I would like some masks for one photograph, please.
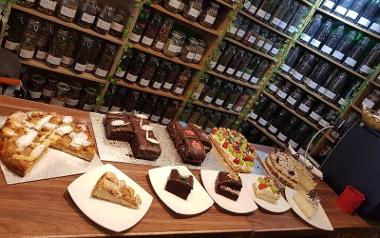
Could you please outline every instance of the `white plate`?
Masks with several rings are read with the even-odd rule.
[[[296,203],[293,199],[293,195],[294,195],[296,191],[288,187],[285,188],[285,193],[287,201],[288,201],[292,208],[294,212],[298,215],[304,220],[311,225],[320,229],[330,231],[334,230],[330,221],[321,204],[318,204],[317,212],[311,218],[307,218],[300,209]]]
[[[158,196],[170,209],[179,214],[186,215],[193,215],[198,214],[208,209],[213,205],[213,201],[195,177],[194,176],[194,180],[193,189],[186,200],[183,199],[165,190],[166,183],[172,169],[177,169],[181,175],[187,176],[192,174],[187,167],[183,166],[168,166],[151,169],[149,171],[149,178],[153,188]]]
[[[256,203],[258,205],[264,209],[274,213],[282,213],[288,211],[291,207],[288,203],[283,197],[282,194],[280,197],[278,201],[274,204],[271,203],[257,197],[253,189],[253,184],[257,181],[259,177],[263,177],[263,175],[249,174],[240,174],[243,184],[246,188],[253,199]]]
[[[243,214],[252,212],[258,208],[250,196],[247,190],[244,185],[244,183],[237,200],[238,201],[234,201],[219,194],[215,193],[215,184],[219,171],[213,170],[201,170],[201,176],[202,182],[204,186],[209,194],[219,206],[226,210],[234,213]]]
[[[151,195],[121,171],[109,164],[105,165],[84,174],[71,183],[68,187],[69,193],[73,200],[82,212],[97,224],[115,232],[120,232],[132,227],[140,221],[149,209],[153,199]],[[132,187],[141,198],[142,202],[138,210],[131,209],[121,205],[106,201],[94,198],[91,195],[93,188],[101,176],[108,171],[115,173],[119,180],[124,180],[128,186]]]

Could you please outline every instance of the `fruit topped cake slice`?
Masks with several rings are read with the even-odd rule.
[[[272,179],[266,176],[264,177],[259,177],[257,181],[253,184],[253,188],[256,196],[258,198],[274,204],[277,202],[281,195],[280,194],[279,189],[275,183]]]
[[[239,172],[248,173],[252,171],[254,163],[256,157],[256,152],[254,146],[248,142],[246,138],[240,133],[234,130],[229,129],[225,128],[214,128],[212,132],[211,139],[215,147],[229,166],[234,172]]]

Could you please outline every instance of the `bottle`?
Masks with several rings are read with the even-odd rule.
[[[252,47],[257,50],[259,50],[263,47],[266,40],[269,36],[269,31],[267,29],[261,28],[260,33],[257,37],[256,41],[255,42]]]
[[[138,85],[143,87],[147,87],[153,78],[155,74],[157,67],[158,69],[159,63],[160,63],[158,58],[154,57],[150,57],[150,58],[145,64],[140,76],[138,83]]]
[[[134,59],[130,68],[127,73],[126,77],[124,80],[125,82],[130,83],[135,83],[137,80],[139,76],[142,71],[144,65],[146,61],[147,56],[146,55],[142,53],[138,53],[136,57],[134,57]]]
[[[284,31],[288,25],[294,15],[295,15],[299,5],[298,1],[291,1],[291,5],[290,5],[285,13],[281,19],[280,17],[280,21],[278,24],[276,28],[281,31]]]
[[[283,39],[279,38],[277,38],[273,45],[272,49],[270,50],[269,55],[274,56],[272,57],[276,57],[278,54],[280,50],[281,49],[284,42]]]
[[[280,141],[285,142],[287,141],[291,133],[294,129],[298,127],[299,123],[298,119],[294,117],[291,117],[284,125],[281,129],[277,136],[277,137]]]
[[[138,17],[137,21],[130,35],[129,40],[133,42],[140,42],[141,39],[145,29],[148,23],[150,16],[152,12],[149,8],[143,8],[143,9]]]
[[[241,60],[239,64],[236,69],[235,74],[232,76],[236,79],[240,79],[251,60],[253,55],[250,53],[246,53],[242,59]]]
[[[278,0],[274,0],[274,2],[273,0],[268,10],[266,16],[265,14],[264,20],[265,22],[269,22],[270,18],[271,20],[272,14],[276,11],[274,10],[278,8],[281,1]]]
[[[375,108],[376,107],[380,104],[380,91],[378,90],[374,90],[362,101],[362,105],[366,107],[366,108],[370,110]]]
[[[289,108],[294,109],[298,104],[304,96],[305,95],[302,89],[298,88],[297,88],[292,92],[291,92],[289,96],[286,99],[285,103]]]
[[[192,98],[196,100],[198,100],[204,89],[209,80],[210,76],[206,74],[203,75],[203,76],[196,87],[193,93]]]
[[[271,34],[271,32],[268,36],[268,37],[264,43],[264,45],[261,49],[260,47],[260,51],[264,53],[264,54],[268,54],[272,48],[274,43],[275,42],[277,38],[275,34]]]
[[[292,68],[298,61],[298,59],[301,54],[301,48],[297,46],[294,46],[290,51],[285,61],[281,66],[281,70],[285,71],[284,72],[284,73],[289,74]]]
[[[228,96],[224,103],[223,107],[227,110],[231,110],[234,106],[236,104],[237,100],[239,97],[243,92],[243,88],[241,86],[237,86]]]
[[[141,113],[149,118],[151,115],[158,101],[159,97],[155,95],[148,95],[148,96],[144,103],[146,105],[141,109]]]
[[[344,17],[348,10],[354,2],[356,0],[340,0],[337,4],[336,8],[334,9],[333,13],[341,17]]]
[[[286,81],[284,85],[282,85],[280,89],[277,92],[275,96],[278,100],[282,101],[286,100],[285,99],[293,89],[293,85],[290,82]]]
[[[257,116],[262,114],[261,113],[266,109],[268,104],[270,101],[271,100],[267,97],[263,96],[257,103],[253,108],[250,113],[249,117],[254,120],[255,120],[259,117]]]
[[[273,116],[274,116],[279,107],[276,103],[272,102],[271,102],[261,115],[258,120],[258,122],[261,126],[265,127],[269,124],[268,123],[272,117]]]
[[[311,128],[306,124],[301,124],[301,126],[296,128],[296,129],[290,134],[288,143],[293,149],[297,151],[300,145],[302,145],[302,144],[305,139],[305,138],[311,130]]]
[[[126,102],[125,98],[128,91],[126,88],[119,88],[117,91],[116,95],[114,95],[114,99],[112,103],[112,108],[111,106],[110,111],[119,111],[123,108],[125,107]]]
[[[220,87],[218,91],[214,101],[213,103],[217,106],[222,106],[224,103],[229,94],[231,93],[232,89],[233,88],[231,83],[226,83]]]
[[[351,31],[345,35],[343,37],[340,42],[339,42],[332,55],[332,57],[340,62],[345,56],[345,55],[349,49],[351,49],[354,43],[355,43],[355,39],[357,35],[357,32],[353,30]]]
[[[272,118],[268,125],[268,128],[267,128],[270,133],[276,135],[279,130],[279,129],[283,124],[284,122],[288,121],[289,117],[290,117],[290,113],[285,109],[280,109],[280,110],[276,115],[276,116]]]
[[[372,23],[369,28],[370,31],[376,33],[376,34],[380,34],[380,16],[377,16]]]
[[[107,113],[109,110],[113,103],[114,98],[117,92],[118,88],[115,84],[111,84],[107,90],[105,95],[104,96],[103,101],[101,106],[99,106],[98,111],[102,113]]]
[[[247,12],[248,12],[249,8],[251,5],[252,0],[245,0],[243,6],[243,10]]]
[[[366,0],[355,0],[352,5],[349,9],[345,15],[345,19],[346,19],[349,21],[353,22],[357,19],[360,14],[364,9],[364,8],[368,1]]]
[[[253,15],[257,12],[256,11],[260,5],[263,1],[264,0],[252,0],[249,8],[248,11],[249,14]]]
[[[219,60],[216,68],[216,72],[223,73],[226,68],[226,67],[230,61],[237,51],[237,47],[236,47],[232,45],[228,45],[227,49],[226,50]]]
[[[273,95],[276,94],[279,89],[283,84],[286,81],[283,78],[276,76],[269,85],[267,89],[266,89],[269,93]]]
[[[179,121],[185,122],[188,121],[189,118],[192,112],[194,106],[192,104],[188,104],[182,112],[180,116]],[[159,119],[158,120],[159,122]]]
[[[344,134],[349,130],[347,129],[351,128],[354,123],[360,119],[360,117],[357,113],[353,112],[352,112],[344,119],[339,119],[335,124],[334,122],[334,127],[332,131],[331,130],[331,135],[335,141],[336,141],[344,136]]]
[[[171,91],[171,93],[177,96],[178,96],[182,95],[189,82],[191,81],[192,75],[192,71],[189,69],[191,68],[185,67],[182,72],[180,72],[179,76]]]
[[[318,123],[325,111],[327,106],[323,103],[321,103],[316,106],[314,106],[310,113],[307,117],[308,120],[315,124]]]
[[[295,111],[299,114],[305,117],[308,114],[315,103],[316,102],[314,98],[312,96],[308,95],[300,102],[300,103]]]
[[[203,94],[201,96],[201,100],[206,104],[211,103],[214,99],[217,93],[219,88],[220,88],[221,82],[222,81],[218,80],[214,79],[215,80],[209,80],[208,84],[207,84]]]
[[[292,2],[292,0],[284,0],[286,1],[282,1],[278,6],[275,11],[272,15],[270,22],[270,25],[274,26],[272,27],[277,27],[280,25],[282,17],[284,16],[286,12],[289,8]]]
[[[255,70],[252,74],[252,76],[250,80],[250,83],[257,84],[258,82],[262,77],[266,71],[267,68],[269,64],[269,61],[263,58],[260,64]]]
[[[374,70],[374,69],[378,63],[380,58],[380,43],[377,43],[372,49],[365,59],[363,60],[356,70],[358,72],[365,75],[371,75]]]
[[[260,6],[260,7],[255,14],[256,18],[263,20],[269,20],[269,19],[271,16],[270,10],[272,7],[273,4],[274,6],[278,3],[277,2],[276,0],[266,0],[268,1],[263,1],[263,2]]]
[[[245,53],[245,50],[240,48],[236,50],[236,52],[232,58],[229,63],[226,71],[225,72],[226,75],[230,76],[234,74]]]
[[[125,107],[125,111],[128,112],[132,113],[135,109],[137,103],[140,96],[141,93],[142,95],[142,92],[131,90],[126,93],[126,97],[125,99],[126,103]]]
[[[260,57],[256,56],[254,57],[253,57],[244,71],[244,72],[240,80],[245,81],[249,81],[252,76],[253,72],[257,69],[260,63],[261,59]]]
[[[306,43],[309,43],[311,39],[312,39],[319,29],[321,27],[323,19],[322,15],[318,14],[314,16],[312,20],[307,26],[304,30],[300,38],[300,40]]]
[[[326,39],[330,32],[332,28],[333,24],[332,20],[329,19],[325,21],[322,26],[317,33],[310,42],[310,45],[313,47],[318,49],[323,41],[324,42],[325,38]]]
[[[132,57],[133,57],[132,51],[127,51],[122,57],[121,61],[118,66],[115,73],[115,77],[120,78],[124,78],[126,73],[126,71],[129,67],[132,61]]]
[[[249,47],[255,42],[260,32],[261,28],[261,26],[254,23],[251,23],[250,27],[249,27],[247,32],[242,39],[241,42],[245,45]]]
[[[214,115],[210,117],[209,117],[205,125],[204,126],[204,131],[207,133],[211,133],[212,129],[216,127],[217,124],[221,117],[221,113],[217,112],[212,114]]]
[[[337,112],[333,109],[329,109],[328,108],[327,113],[325,113],[319,121],[318,124],[324,128],[325,127],[329,126],[335,122],[338,112]]]
[[[353,94],[356,90],[361,84],[363,82],[359,81],[355,81],[357,82],[351,83],[351,85],[346,86],[341,95],[340,99],[338,100],[338,104],[341,106],[345,105],[354,95]],[[348,82],[347,83],[348,85]]]
[[[169,124],[174,118],[176,114],[179,104],[179,102],[177,101],[171,101],[166,108],[166,110],[163,114],[162,116],[161,123],[165,125]]]
[[[321,52],[324,54],[330,55],[333,50],[337,45],[343,36],[345,27],[343,26],[345,25],[339,25],[337,28],[333,29],[329,35],[324,43],[324,44],[321,49]]]
[[[151,112],[150,120],[157,123],[158,122],[160,121],[163,114],[165,110],[169,103],[169,99],[164,97],[159,97],[159,98],[154,109],[153,110],[152,114]],[[190,112],[187,113],[191,113],[191,109],[190,108]],[[188,105],[191,107],[192,107],[192,105]],[[182,112],[185,113],[185,112],[186,111]]]
[[[145,102],[147,98],[149,95],[146,93],[141,93],[139,96],[135,105],[134,111],[137,113],[140,113],[145,106]]]
[[[179,73],[181,70],[181,69],[180,65],[176,64],[172,65],[170,62],[170,69],[168,72],[166,79],[164,79],[164,83],[165,82],[162,88],[163,91],[168,91],[172,90],[173,86],[175,83],[179,75]]]
[[[303,78],[307,76],[310,73],[317,63],[317,57],[314,55],[307,52],[303,54],[303,55],[299,61],[300,63],[294,67],[291,71],[292,76],[296,81],[301,82],[302,82]]]
[[[238,28],[243,20],[243,17],[239,15],[233,20],[233,21],[230,25],[226,33],[226,36],[230,38],[233,38],[236,33],[238,29]]]
[[[374,16],[377,16],[380,8],[380,0],[371,0],[366,6],[365,10],[362,13],[358,21],[357,20],[357,24],[366,28],[368,28],[373,20]]]
[[[187,123],[190,123],[195,124],[201,115],[202,114],[204,113],[204,109],[199,107],[195,107],[197,108],[193,109],[191,114],[188,119]]]
[[[243,38],[247,31],[249,27],[249,21],[248,19],[244,19],[241,24],[240,24],[238,29],[236,33],[233,38],[238,41],[239,41]]]
[[[294,35],[297,31],[298,33],[299,26],[302,20],[309,10],[305,5],[299,5],[292,19],[289,23],[286,29],[285,28],[285,33],[289,35]]]
[[[370,40],[368,37],[364,37],[360,39],[358,43],[354,45],[347,55],[347,56],[342,64],[350,68],[355,68],[358,62],[361,58],[368,47],[371,41]]]
[[[327,88],[330,83],[340,72],[338,69],[335,69],[325,81],[318,87],[317,92],[318,94],[322,96],[327,92]]]
[[[222,41],[220,44],[219,48],[216,51],[209,64],[209,66],[208,64],[210,70],[213,70],[217,64],[218,61],[220,57],[224,52],[226,48],[227,44],[225,41]]]
[[[307,87],[313,90],[316,90],[318,86],[324,83],[324,81],[330,73],[332,68],[331,64],[329,62],[322,60],[316,65],[316,66],[310,75],[305,78],[304,83]]]
[[[339,0],[326,0],[322,3],[321,8],[327,11],[332,11],[337,3],[338,3]]]
[[[243,93],[239,95],[239,96],[236,101],[232,109],[233,111],[237,112],[241,112],[244,107],[252,95],[252,91],[249,89],[244,89]]]
[[[149,23],[146,30],[145,31],[144,35],[141,40],[141,44],[145,47],[150,47],[153,43],[154,40],[163,20],[161,15],[159,13],[155,13]]]

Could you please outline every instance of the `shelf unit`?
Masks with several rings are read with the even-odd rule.
[[[246,50],[257,55],[259,55],[268,59],[276,63],[277,59],[269,55],[254,49],[245,45],[240,42],[228,37],[225,37],[225,41],[226,40]]]
[[[235,79],[231,77],[221,74],[220,74],[214,71],[208,70],[207,69],[206,73],[211,75],[233,83],[238,84],[245,87],[256,90],[260,87],[259,86],[250,84],[240,80]]]

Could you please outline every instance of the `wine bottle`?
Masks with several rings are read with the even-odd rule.
[[[300,4],[296,1],[292,1],[290,5],[285,13],[281,19],[280,17],[280,21],[278,24],[276,28],[279,30],[284,31],[288,25],[294,15],[295,15],[299,5]]]
[[[258,56],[254,56],[256,57],[253,57],[244,71],[244,72],[241,78],[242,81],[249,81],[252,76],[253,72],[257,69],[261,61],[261,58]]]
[[[260,79],[261,79],[265,72],[269,64],[269,61],[263,58],[260,64],[255,70],[252,74],[252,76],[250,80],[250,83],[257,84]]]
[[[283,78],[276,76],[269,85],[267,89],[266,89],[269,93],[273,95],[276,94],[279,89],[283,84],[286,81]]]
[[[221,86],[217,93],[217,94],[213,103],[217,106],[221,106],[223,105],[225,100],[231,92],[232,90],[232,84],[230,83],[225,83],[225,84]]]
[[[272,102],[271,102],[267,108],[265,110],[260,116],[258,120],[258,122],[261,126],[266,127],[268,123],[272,117],[276,112],[279,107],[276,103]]]
[[[281,66],[281,68],[285,73],[289,74],[292,68],[298,61],[298,59],[301,54],[301,48],[297,46],[294,46],[290,51],[285,61]]]
[[[345,15],[345,18],[349,21],[353,22],[357,19],[360,14],[364,9],[365,5],[367,4],[368,0],[355,0],[354,2]]]
[[[340,71],[337,69],[335,69],[330,75],[327,79],[327,80],[324,81],[323,84],[320,85],[317,90],[317,93],[322,96],[326,93],[327,89],[328,86],[333,79],[338,75]]]
[[[252,91],[249,89],[244,89],[243,93],[239,95],[239,96],[236,101],[232,109],[233,111],[237,112],[241,112],[244,107],[248,101],[249,99],[252,95]]]
[[[281,24],[281,20],[282,18],[285,14],[289,7],[290,7],[292,0],[284,0],[286,1],[281,1],[283,2],[279,4],[276,10],[272,15],[272,16],[270,20],[270,25],[277,27]]]
[[[295,111],[299,114],[303,116],[306,116],[310,111],[313,107],[316,101],[312,96],[308,95],[300,102],[300,103]]]
[[[304,53],[300,60],[300,63],[295,66],[291,71],[291,74],[294,79],[299,82],[302,82],[303,78],[307,76],[310,73],[317,63],[317,57],[314,55],[307,52],[305,53]]]
[[[333,24],[333,22],[329,19],[325,21],[319,30],[310,42],[310,45],[313,47],[318,49],[323,41],[326,39],[330,32],[332,28]]]
[[[222,41],[219,46],[211,60],[209,64],[209,69],[212,70],[214,69],[217,64],[218,61],[221,56],[224,52],[227,46],[227,43],[224,41]]]
[[[280,110],[275,117],[273,117],[271,121],[269,123],[267,128],[270,133],[273,134],[277,134],[277,133],[281,127],[284,123],[284,122],[288,121],[289,117],[290,117],[290,113],[285,109],[280,109]]]
[[[354,45],[347,55],[347,56],[343,63],[346,66],[350,68],[355,68],[355,67],[360,59],[361,58],[362,58],[364,52],[366,52],[366,50],[368,47],[370,43],[370,39],[368,37],[364,37],[360,39],[358,43]]]
[[[377,43],[372,49],[370,53],[367,56],[361,63],[358,67],[356,71],[360,73],[365,75],[369,75],[371,74],[378,63],[380,58],[380,43]]]
[[[287,141],[291,133],[294,129],[298,127],[299,123],[298,119],[294,117],[291,117],[284,125],[281,129],[277,136],[277,137],[280,141],[285,142]]]
[[[236,71],[233,77],[236,79],[240,79],[242,76],[247,67],[251,60],[253,55],[250,53],[246,53],[242,59],[237,67]]]
[[[310,75],[305,78],[304,83],[307,87],[313,90],[316,90],[318,86],[322,84],[323,82],[327,77],[331,71],[332,67],[330,63],[326,61],[322,60],[316,65],[316,66]]]
[[[344,17],[348,10],[354,2],[356,0],[340,0],[337,4],[336,8],[334,9],[333,13],[341,17]]]
[[[237,51],[237,47],[232,45],[228,45],[227,49],[226,50],[222,56],[220,58],[218,62],[218,64],[216,68],[216,71],[220,73],[223,73],[227,66],[230,61]]]
[[[315,124],[319,122],[326,110],[326,104],[322,103],[321,102],[318,106],[314,107],[312,108],[314,108],[308,116],[308,118],[311,122]]]
[[[135,42],[140,42],[141,39],[146,27],[148,24],[149,19],[152,12],[152,10],[148,8],[143,8],[143,9],[139,15],[136,23],[133,29],[129,38],[130,41]]]
[[[365,10],[362,13],[360,17],[357,22],[357,24],[366,28],[368,28],[373,20],[374,16],[376,16],[376,14],[378,14],[380,7],[380,0],[371,0],[366,6]]]
[[[321,27],[323,19],[322,15],[318,14],[314,16],[312,20],[307,26],[304,30],[300,38],[300,40],[306,43],[309,43],[311,39],[312,39],[319,29]]]
[[[286,81],[284,85],[282,85],[280,89],[277,92],[275,96],[278,100],[282,101],[286,100],[285,99],[293,89],[293,87],[292,83],[291,83],[287,81]]]
[[[321,119],[320,119],[318,124],[323,127],[325,127],[329,126],[335,122],[338,112],[337,112],[333,109],[329,109],[328,108],[327,113],[324,114]]]
[[[332,55],[332,57],[340,62],[345,56],[345,55],[350,48],[352,48],[353,44],[354,44],[357,33],[357,32],[353,30],[351,31],[345,35],[343,37],[338,44],[334,51]]]
[[[332,11],[339,0],[326,0],[322,3],[321,8],[327,11]]]
[[[244,56],[246,50],[239,48],[235,54],[232,58],[229,63],[226,71],[225,72],[226,75],[230,76],[234,74],[239,64]]]
[[[305,5],[299,5],[292,19],[289,23],[285,31],[286,34],[293,35],[297,32],[298,32],[299,26],[302,20],[309,10]]]
[[[345,27],[344,25],[339,25],[337,28],[333,29],[329,35],[324,43],[324,44],[321,49],[321,52],[324,54],[329,55],[337,45],[343,36]]]
[[[298,104],[304,96],[305,95],[302,89],[298,88],[297,88],[292,92],[291,92],[289,96],[286,99],[285,103],[289,108],[294,109]]]
[[[250,114],[250,118],[254,120],[255,120],[259,117],[257,116],[260,115],[267,106],[270,101],[270,99],[269,98],[264,96],[259,100],[257,104],[252,110]]]

